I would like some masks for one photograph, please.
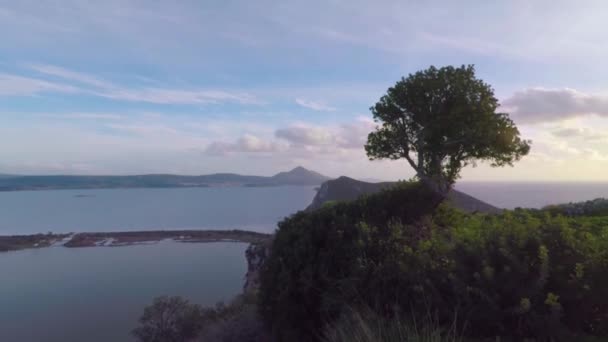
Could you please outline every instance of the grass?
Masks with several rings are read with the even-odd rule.
[[[464,341],[457,332],[456,325],[456,317],[453,325],[449,327],[442,327],[437,324],[431,313],[419,320],[413,319],[405,320],[398,316],[388,319],[382,317],[367,309],[359,310],[349,309],[338,321],[327,326],[324,332],[323,339],[324,342],[439,342],[460,342]]]

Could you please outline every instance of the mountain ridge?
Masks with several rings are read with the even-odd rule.
[[[363,195],[376,193],[397,183],[389,182],[371,183],[358,180],[346,176],[342,176],[335,179],[324,182],[319,189],[312,202],[305,210],[310,211],[319,208],[325,203],[333,201],[348,201],[353,200]],[[498,213],[503,210],[498,208],[457,190],[452,190],[449,194],[447,200],[456,207],[467,212]]]
[[[238,186],[252,187],[290,185],[319,185],[331,178],[299,166],[291,170],[278,173],[272,176],[262,176],[244,175],[233,173],[217,173],[205,175],[146,174],[137,175],[117,176],[61,175],[36,175],[5,177],[0,177],[0,191],[40,190],[61,189],[95,189],[118,188],[166,188],[189,187],[215,187]]]

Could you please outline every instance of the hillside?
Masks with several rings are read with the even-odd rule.
[[[31,176],[0,177],[0,191],[36,190],[59,189],[90,189],[113,188],[163,188],[188,187],[248,186],[312,185],[319,185],[330,178],[301,167],[297,167],[292,170],[285,172],[281,172],[271,177],[243,175],[231,173],[220,173],[196,176],[190,176],[166,174],[133,175],[127,176],[94,176],[72,175],[61,175],[53,176],[49,175]]]
[[[332,201],[344,201],[353,200],[364,194],[373,194],[396,183],[391,182],[373,183],[364,182],[343,176],[323,183],[313,200],[306,210],[313,210],[321,207],[324,203]],[[459,191],[453,190],[448,197],[448,201],[452,203],[455,207],[467,212],[500,213],[500,209]]]

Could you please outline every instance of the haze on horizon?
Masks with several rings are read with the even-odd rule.
[[[532,152],[512,168],[493,169],[484,165],[463,171],[463,180],[547,180],[608,181],[608,77],[605,15],[608,5],[601,1],[514,1],[499,3],[468,1],[466,6],[444,2],[360,1],[257,2],[237,1],[216,3],[157,1],[107,1],[91,3],[69,0],[0,2],[0,137],[0,173],[39,174],[130,174],[153,173],[206,174],[218,172],[269,175],[301,165],[332,177],[343,175],[361,178],[392,179],[412,177],[413,171],[402,161],[368,161],[362,146],[374,126],[368,109],[401,77],[429,66],[475,64],[478,76],[493,86],[502,106],[518,124],[524,138],[533,140]]]

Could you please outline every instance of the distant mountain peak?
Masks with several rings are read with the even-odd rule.
[[[272,176],[272,179],[279,181],[283,183],[294,184],[303,184],[318,185],[330,179],[330,178],[314,171],[309,170],[301,166],[298,166],[289,171],[277,173],[276,175]]]
[[[301,166],[298,166],[289,171],[287,172],[302,172],[304,171],[309,172],[311,171]]]

